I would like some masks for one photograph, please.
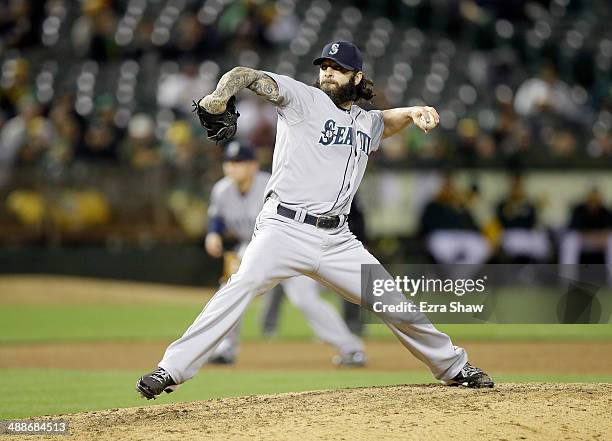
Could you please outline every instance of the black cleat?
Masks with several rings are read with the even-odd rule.
[[[443,381],[444,385],[455,386],[462,386],[470,388],[494,388],[494,381],[485,372],[478,368],[467,363],[466,363],[459,373],[452,380]]]
[[[141,377],[136,384],[136,390],[145,398],[149,400],[154,399],[163,392],[170,393],[176,389],[177,385],[169,374],[162,368],[157,368],[156,370]]]
[[[340,355],[336,355],[332,360],[333,364],[337,366],[344,367],[364,367],[368,359],[363,351],[355,351],[346,354]]]

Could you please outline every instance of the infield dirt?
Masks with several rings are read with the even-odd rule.
[[[329,440],[376,440],[391,439],[414,440],[572,440],[609,440],[612,433],[612,423],[609,417],[612,406],[612,384],[512,384],[508,383],[488,390],[473,390],[435,385],[411,385],[240,397],[142,408],[116,409],[61,416],[69,421],[71,433],[66,439],[125,440]],[[19,439],[58,439],[38,436]]]

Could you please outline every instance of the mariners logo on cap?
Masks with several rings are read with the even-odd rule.
[[[338,42],[326,44],[322,50],[321,56],[313,60],[313,65],[320,65],[327,59],[331,59],[344,68],[350,70],[361,71],[363,60],[360,50],[352,43],[345,41],[338,41]]]

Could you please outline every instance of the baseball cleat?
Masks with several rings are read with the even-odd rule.
[[[156,370],[143,376],[137,381],[136,390],[140,393],[142,397],[146,398],[147,400],[154,399],[163,392],[170,393],[174,391],[178,387],[170,375],[162,368],[157,368]]]
[[[228,356],[224,355],[221,355],[213,357],[208,361],[209,364],[226,365],[232,365],[236,362],[235,357]]]
[[[349,353],[333,356],[332,363],[337,366],[344,367],[364,367],[368,359],[363,351],[355,351]]]
[[[490,388],[494,387],[494,382],[488,374],[487,374],[479,368],[466,363],[459,373],[453,378],[451,380],[443,381],[443,384],[450,386],[462,386],[470,388]]]

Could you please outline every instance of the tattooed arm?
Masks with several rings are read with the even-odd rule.
[[[226,105],[229,98],[241,90],[247,88],[271,102],[278,105],[280,101],[278,86],[275,81],[263,72],[249,68],[243,67],[235,67],[221,77],[215,91],[200,100],[199,105],[204,108],[207,112],[214,114],[219,114],[225,111]]]

